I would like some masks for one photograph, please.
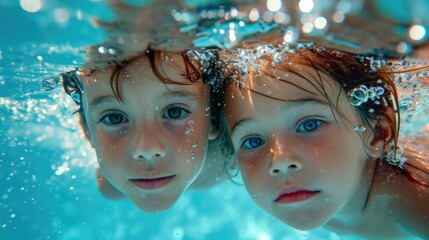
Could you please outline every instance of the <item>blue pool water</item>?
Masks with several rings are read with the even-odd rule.
[[[242,186],[227,182],[210,190],[187,192],[171,210],[158,214],[147,214],[141,211],[128,200],[118,201],[107,200],[101,196],[96,187],[95,172],[96,163],[95,156],[78,127],[76,116],[72,114],[77,108],[59,87],[49,91],[43,91],[40,82],[60,72],[72,69],[85,61],[81,47],[101,42],[104,36],[103,32],[91,25],[92,17],[110,18],[112,14],[103,1],[89,0],[75,1],[45,0],[42,9],[34,13],[26,12],[22,6],[26,1],[9,0],[0,2],[0,175],[0,239],[208,239],[324,239],[335,236],[323,231],[308,233],[291,230],[260,210],[250,199]],[[69,18],[64,18],[64,13],[69,14]]]
[[[187,192],[171,210],[157,214],[144,213],[128,200],[113,201],[103,198],[98,191],[95,178],[96,161],[95,155],[84,138],[73,113],[77,108],[59,87],[49,91],[43,91],[41,81],[52,78],[57,73],[73,69],[85,62],[83,47],[103,41],[104,33],[90,23],[94,17],[108,19],[114,16],[103,0],[66,1],[62,0],[44,0],[42,10],[32,13],[24,10],[23,3],[40,1],[7,0],[0,2],[0,239],[207,239],[340,239],[337,235],[321,230],[302,232],[289,228],[261,210],[251,201],[243,187],[228,181],[209,190]]]

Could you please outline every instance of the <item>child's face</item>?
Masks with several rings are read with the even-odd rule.
[[[200,81],[190,85],[170,84],[164,84],[154,75],[147,59],[143,58],[129,65],[125,74],[128,78],[120,80],[122,102],[116,99],[110,85],[110,79],[111,71],[98,71],[84,81],[84,110],[92,144],[96,150],[98,159],[103,173],[115,187],[126,195],[141,209],[148,212],[162,211],[171,207],[185,190],[189,187],[198,175],[204,163],[209,135],[210,121],[209,101],[210,97],[209,86]],[[162,69],[169,79],[182,83],[189,84],[189,81],[180,75],[184,72],[164,63]],[[170,64],[182,63],[181,57],[170,57]]]
[[[310,82],[292,73],[277,71],[277,75],[308,91],[305,91],[293,85],[262,75],[259,81],[247,81],[247,86],[257,92],[255,93],[248,90],[240,90],[232,83],[227,89],[226,98],[228,122],[235,151],[246,188],[258,205],[287,224],[298,229],[307,230],[319,227],[332,218],[344,205],[348,203],[358,188],[367,157],[361,138],[352,128],[356,125],[361,125],[357,112],[349,103],[343,92],[338,99],[338,107],[343,116],[334,113],[324,96],[319,93],[320,86],[314,81]],[[327,96],[336,104],[339,88],[328,76],[322,76]],[[302,70],[304,75],[311,79],[315,78],[314,70],[303,65]],[[261,93],[274,98],[286,99],[286,101],[272,99],[257,93]],[[366,139],[371,136],[361,136]],[[311,84],[315,83],[317,88]]]

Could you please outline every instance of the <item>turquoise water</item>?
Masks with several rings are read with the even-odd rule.
[[[53,77],[57,73],[71,69],[84,63],[85,59],[81,47],[103,41],[103,32],[92,26],[91,21],[93,17],[110,18],[112,14],[102,1],[45,1],[42,9],[35,13],[26,12],[17,0],[0,2],[0,190],[0,239],[283,239],[325,239],[331,235],[323,231],[308,233],[291,230],[259,209],[249,198],[243,187],[229,182],[208,190],[187,192],[171,210],[158,214],[147,214],[141,211],[128,200],[113,201],[103,198],[97,190],[95,176],[96,158],[79,129],[75,114],[76,106],[58,87],[51,91],[43,91],[41,81]],[[68,12],[70,18],[64,19],[55,15],[56,11]]]
[[[258,208],[250,199],[242,186],[228,182],[208,190],[187,192],[172,209],[164,213],[148,214],[141,211],[129,200],[113,201],[103,198],[98,191],[95,178],[96,160],[95,155],[83,135],[77,123],[77,116],[73,115],[76,107],[70,98],[58,87],[50,91],[44,91],[41,82],[46,79],[52,79],[57,73],[73,69],[85,62],[82,47],[104,41],[104,33],[90,23],[94,17],[109,19],[113,14],[104,1],[92,0],[71,1],[45,0],[42,9],[34,13],[25,11],[20,1],[9,0],[0,2],[0,190],[0,239],[226,239],[340,239],[335,235],[323,230],[303,232],[289,228]],[[402,109],[414,117],[417,111],[415,100],[415,91],[402,97]],[[428,121],[424,118],[416,118],[420,125],[405,125],[405,133],[414,134]],[[427,106],[422,98],[419,106]],[[419,110],[419,116],[426,116],[425,112]]]

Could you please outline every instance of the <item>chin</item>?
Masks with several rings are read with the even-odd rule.
[[[143,211],[147,213],[160,213],[168,210],[174,206],[178,199],[177,198],[171,199],[162,198],[162,199],[155,198],[151,198],[149,195],[147,198],[139,197],[142,198],[137,201],[132,200],[137,207]]]
[[[154,205],[142,204],[136,204],[137,207],[141,210],[147,213],[160,213],[168,210],[175,204],[162,204],[159,203]]]
[[[314,224],[310,222],[305,222],[307,223],[303,223],[295,224],[297,223],[291,224],[286,224],[296,229],[302,231],[309,231],[322,227],[323,225],[318,224]]]
[[[281,219],[279,219],[287,225],[295,229],[302,231],[309,231],[322,227],[326,224],[327,221],[323,221],[322,219],[315,219],[314,217],[308,216],[303,216],[293,219],[289,219],[285,221]]]

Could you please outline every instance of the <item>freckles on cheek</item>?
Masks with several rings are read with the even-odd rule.
[[[107,134],[100,131],[97,131],[97,140],[98,144],[95,147],[99,149],[99,150],[103,155],[113,153],[111,152],[115,152],[115,148],[116,150],[118,143],[118,139],[122,136],[117,136],[114,134]]]

